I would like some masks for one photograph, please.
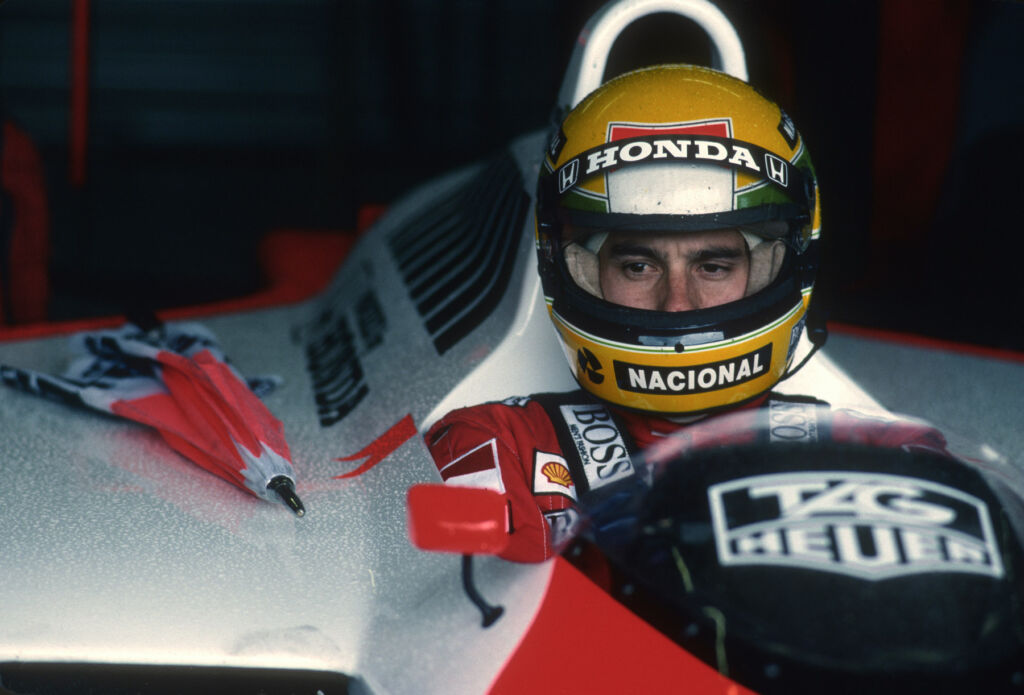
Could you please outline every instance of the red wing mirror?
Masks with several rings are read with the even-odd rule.
[[[508,510],[506,496],[492,489],[433,484],[416,484],[407,493],[408,531],[412,544],[423,550],[469,554],[498,554],[507,547],[510,537],[508,531]]]

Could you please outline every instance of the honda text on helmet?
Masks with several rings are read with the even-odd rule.
[[[783,377],[792,360],[811,300],[821,218],[815,176],[804,142],[786,114],[744,82],[710,69],[672,64],[622,74],[597,89],[569,113],[551,143],[540,176],[537,207],[537,241],[540,273],[548,308],[578,383],[594,396],[620,407],[667,415],[690,415],[744,404],[766,393]]]

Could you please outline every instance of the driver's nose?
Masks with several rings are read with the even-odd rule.
[[[685,273],[673,269],[664,275],[662,290],[658,308],[662,311],[670,312],[687,311],[699,308],[698,299],[692,295],[692,288]]]

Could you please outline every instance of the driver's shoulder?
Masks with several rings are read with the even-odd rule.
[[[515,396],[454,409],[437,421],[427,432],[428,443],[443,433],[468,430],[491,434],[502,438],[509,435],[519,438],[547,434],[551,426],[552,413],[563,405],[582,403],[590,397],[582,392],[560,392],[556,393],[537,393],[524,396]]]

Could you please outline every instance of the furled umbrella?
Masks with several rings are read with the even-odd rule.
[[[172,448],[206,470],[266,500],[283,502],[300,517],[306,511],[295,491],[295,474],[282,424],[253,391],[265,392],[275,384],[273,379],[245,380],[226,358],[212,333],[197,323],[164,324],[148,330],[129,323],[116,330],[83,332],[70,337],[72,360],[63,374],[58,376],[0,364],[0,378],[8,385],[28,392],[123,417],[155,428]]]

